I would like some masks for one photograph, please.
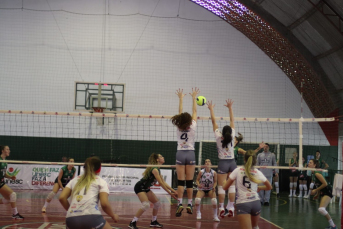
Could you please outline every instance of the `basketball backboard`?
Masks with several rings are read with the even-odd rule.
[[[102,83],[94,82],[75,82],[75,104],[74,109],[77,111],[87,111],[92,112],[94,107],[104,107],[104,113],[120,113],[124,112],[124,100],[125,84]]]

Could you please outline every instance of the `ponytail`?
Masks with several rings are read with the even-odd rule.
[[[152,153],[149,158],[148,163],[150,165],[157,165],[158,163],[157,159],[159,158],[159,154]],[[149,172],[154,168],[152,167],[147,167],[143,173],[142,176],[143,174],[143,178],[146,178],[144,179],[148,178]]]
[[[252,168],[256,163],[256,155],[254,151],[252,150],[248,150],[244,156],[245,162],[245,166],[244,164],[245,169],[245,173],[249,179],[251,181],[258,184],[259,183],[261,183],[261,181],[255,178],[250,172],[250,171]]]
[[[229,126],[224,126],[222,132],[223,137],[222,144],[222,148],[226,148],[232,141],[232,128]]]
[[[238,146],[238,145],[242,140],[243,142],[243,135],[240,133],[238,133],[238,138],[237,136],[235,137],[237,142],[236,143],[234,147]]]

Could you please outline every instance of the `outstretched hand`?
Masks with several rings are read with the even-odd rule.
[[[192,91],[193,92],[189,93],[192,97],[193,99],[196,98],[197,94],[201,93],[200,92],[200,89],[196,87],[195,86],[194,91],[192,87]]]
[[[233,104],[233,100],[231,99],[227,99],[226,102],[227,103],[223,106],[230,108],[231,108]]]
[[[210,109],[210,110],[214,108],[215,106],[216,105],[211,102],[213,101],[209,101],[205,104],[207,104],[208,109]]]
[[[262,150],[265,146],[265,143],[262,141],[259,145],[259,146]]]
[[[183,94],[183,89],[178,88],[180,89],[176,90],[175,94],[178,95],[179,98],[183,98],[186,94]]]

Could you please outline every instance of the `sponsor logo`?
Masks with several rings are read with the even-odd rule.
[[[17,176],[20,171],[21,170],[16,168],[15,170],[13,167],[11,167],[5,172],[10,176]],[[10,179],[6,179],[5,182],[5,184],[23,184],[23,180],[21,179],[16,179],[14,180]]]
[[[77,195],[76,198],[77,202],[80,202],[83,198],[83,196],[81,195]]]
[[[12,176],[16,176],[20,171],[20,169],[18,170],[17,168],[15,169],[11,167],[7,170],[8,175]]]

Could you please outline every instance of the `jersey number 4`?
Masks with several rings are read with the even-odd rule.
[[[243,176],[243,184],[247,189],[251,189],[251,185],[250,181],[249,181],[247,176]]]
[[[180,137],[181,139],[186,141],[186,143],[188,139],[187,134],[188,133],[183,133]]]

